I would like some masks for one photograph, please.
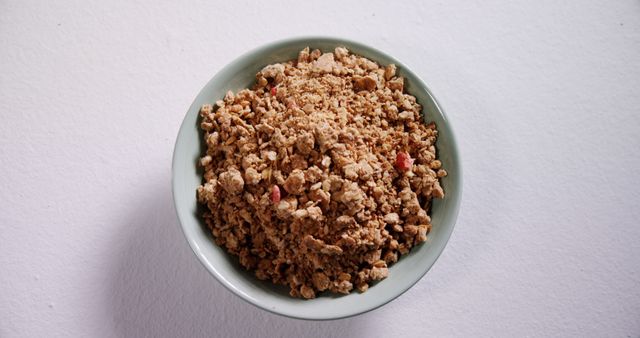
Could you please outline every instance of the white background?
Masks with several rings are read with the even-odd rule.
[[[640,72],[640,1],[453,1],[352,3],[347,1],[228,1],[224,3],[168,1],[143,3],[128,1],[18,1],[0,0],[0,337],[82,337],[341,336],[345,337],[494,336],[640,337]],[[378,310],[346,320],[314,322],[287,319],[257,309],[228,292],[199,265],[180,232],[170,196],[170,166],[174,140],[184,114],[199,90],[218,70],[245,51],[274,40],[301,35],[332,35],[368,43],[402,60],[426,81],[446,110],[457,133],[464,167],[464,189],[461,213],[449,245],[428,275],[403,296]]]

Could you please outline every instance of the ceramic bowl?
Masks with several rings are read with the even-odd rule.
[[[239,297],[267,311],[294,318],[317,320],[335,319],[356,315],[380,307],[404,293],[427,273],[442,252],[454,228],[460,204],[462,189],[462,171],[452,127],[441,107],[423,81],[406,66],[389,55],[361,43],[336,38],[316,37],[304,37],[275,42],[255,49],[239,57],[221,70],[204,86],[187,112],[178,134],[173,157],[172,181],[175,206],[183,232],[196,257],[219,282]],[[406,91],[415,96],[422,106],[426,121],[435,121],[439,132],[437,143],[438,156],[449,174],[441,182],[447,196],[434,202],[431,211],[432,229],[426,242],[416,247],[390,267],[389,277],[373,285],[364,293],[353,292],[348,295],[323,295],[311,300],[296,299],[288,296],[288,288],[257,279],[252,272],[245,271],[239,264],[237,259],[215,244],[210,233],[200,217],[201,210],[196,201],[196,190],[202,181],[202,173],[196,164],[204,149],[198,125],[200,106],[221,99],[229,89],[235,92],[253,85],[256,73],[266,65],[295,59],[299,51],[307,46],[331,52],[338,46],[344,46],[353,53],[361,55],[384,65],[392,63],[397,65],[399,75],[404,77]]]

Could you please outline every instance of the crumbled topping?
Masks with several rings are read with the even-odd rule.
[[[364,293],[372,282],[386,278],[390,272],[388,267],[418,244],[426,241],[432,223],[428,213],[433,199],[445,197],[440,180],[448,174],[436,156],[435,144],[438,132],[434,123],[423,124],[422,108],[414,97],[404,92],[404,79],[398,75],[395,65],[381,66],[370,60],[350,53],[346,48],[338,47],[332,52],[325,53],[307,48],[299,52],[297,60],[265,66],[256,76],[254,88],[228,93],[214,105],[204,105],[200,111],[206,151],[198,161],[204,172],[204,181],[197,191],[198,202],[206,206],[203,217],[217,244],[238,257],[244,267],[254,271],[257,278],[288,286],[293,297],[314,298],[322,292],[348,293],[355,289]]]

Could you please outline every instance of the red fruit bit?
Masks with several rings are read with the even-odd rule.
[[[271,87],[270,92],[271,96],[276,96],[277,92],[277,88],[274,86],[275,87]]]
[[[410,155],[404,152],[398,152],[397,155],[395,163],[395,167],[400,171],[406,171],[410,170],[414,160],[412,159],[411,159]]]
[[[279,203],[281,198],[281,194],[280,189],[277,185],[274,185],[272,188],[271,195],[271,199],[272,203]]]

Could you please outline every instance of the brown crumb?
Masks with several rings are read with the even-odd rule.
[[[434,123],[423,123],[422,108],[414,97],[404,92],[404,79],[398,75],[395,65],[382,66],[338,46],[332,53],[304,48],[295,60],[266,66],[257,74],[254,88],[228,93],[214,105],[204,105],[201,109],[201,126],[207,148],[198,163],[204,170],[204,181],[197,191],[198,202],[205,205],[204,219],[217,244],[239,258],[240,263],[261,279],[289,286],[292,297],[315,298],[322,292],[349,293],[354,289],[365,293],[372,282],[386,278],[390,272],[388,266],[410,251],[413,246],[426,241],[432,223],[428,213],[433,199],[445,197],[440,179],[448,175],[436,155],[437,130]]]

